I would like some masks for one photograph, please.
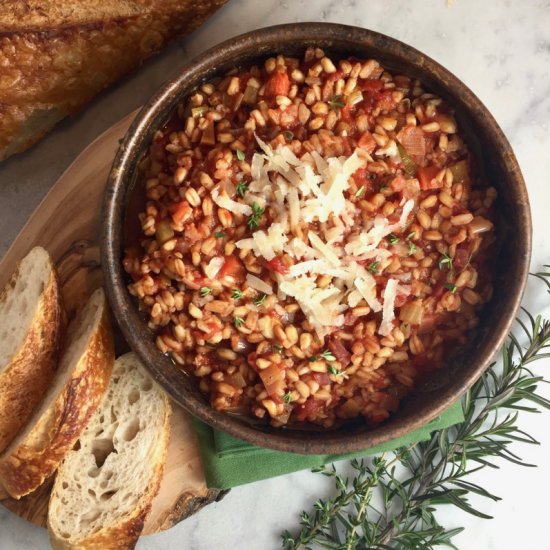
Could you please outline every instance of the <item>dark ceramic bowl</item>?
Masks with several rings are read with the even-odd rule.
[[[141,358],[156,381],[187,411],[215,428],[252,443],[278,450],[309,454],[337,453],[362,449],[385,442],[413,431],[439,415],[468,389],[482,373],[505,339],[518,309],[527,277],[531,246],[531,221],[527,192],[518,164],[510,146],[498,124],[476,96],[456,77],[437,63],[415,49],[387,36],[364,29],[336,24],[302,23],[265,28],[234,38],[215,47],[185,65],[176,77],[162,86],[137,115],[117,153],[108,182],[103,213],[102,258],[107,294],[125,339]],[[404,399],[398,412],[377,429],[369,429],[360,422],[329,431],[308,431],[288,429],[275,429],[215,411],[197,389],[193,379],[184,375],[156,347],[151,333],[139,315],[136,303],[126,289],[127,279],[122,267],[123,247],[123,229],[128,198],[135,183],[138,161],[146,152],[155,131],[165,124],[178,103],[202,82],[236,67],[252,64],[279,53],[300,57],[309,45],[319,46],[334,57],[376,58],[387,69],[421,79],[425,88],[446,99],[456,110],[456,118],[490,183],[498,189],[498,221],[496,227],[500,248],[495,268],[494,297],[483,310],[480,323],[469,344],[428,380],[417,386],[413,393]]]

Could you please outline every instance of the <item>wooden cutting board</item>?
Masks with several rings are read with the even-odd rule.
[[[109,172],[118,144],[138,111],[130,114],[110,128],[85,149],[54,185],[28,221],[0,263],[0,289],[4,286],[19,261],[33,246],[40,245],[49,251],[58,268],[66,308],[70,319],[85,302],[93,290],[102,284],[98,242],[100,230],[100,217],[104,190]],[[150,534],[168,529],[206,505],[223,497],[227,493],[206,487],[196,436],[184,411],[174,404],[171,436],[163,478],[159,492],[153,503],[151,512],[145,524],[143,534]],[[44,485],[34,493],[17,501],[9,497],[0,485],[0,503],[21,517],[37,525],[45,526],[51,482]],[[125,341],[117,344],[120,352],[125,351]]]

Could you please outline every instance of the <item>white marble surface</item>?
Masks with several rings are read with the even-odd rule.
[[[440,62],[464,81],[490,109],[512,143],[529,188],[534,222],[533,269],[550,262],[549,216],[550,200],[550,135],[550,1],[457,0],[452,3],[445,0],[283,0],[232,0],[212,20],[186,40],[174,46],[133,75],[95,100],[89,108],[73,120],[62,123],[56,131],[29,152],[0,165],[0,254],[3,254],[40,199],[70,162],[92,139],[146,99],[160,83],[188,58],[229,37],[270,24],[309,20],[337,22],[367,27],[407,42]],[[301,509],[309,509],[316,498],[330,496],[330,488],[325,479],[307,471],[235,489],[220,503],[211,506],[168,532],[139,540],[138,548],[145,550],[211,550],[239,548],[249,550],[280,548],[279,534],[285,529],[296,529]],[[467,527],[454,541],[461,550],[535,550],[549,548],[547,494],[550,490],[550,416],[548,412],[540,415],[524,416],[521,421],[523,428],[541,441],[540,447],[516,447],[522,458],[539,466],[529,469],[504,463],[501,470],[484,473],[481,482],[504,498],[500,503],[483,502],[484,510],[496,518],[489,521],[472,518],[453,509],[441,510],[440,515],[445,525]],[[45,531],[27,524],[2,509],[0,513],[0,550],[44,549],[49,547]],[[550,299],[537,284],[531,284],[525,301],[532,311],[540,310]],[[548,376],[549,361],[534,370]]]

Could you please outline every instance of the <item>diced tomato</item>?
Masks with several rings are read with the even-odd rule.
[[[420,186],[422,190],[435,189],[441,188],[443,186],[443,182],[438,182],[435,178],[439,172],[441,170],[435,166],[429,166],[425,167],[419,167],[417,170],[418,178],[420,182]]]
[[[366,130],[358,140],[358,146],[367,151],[370,155],[374,151],[376,147],[376,143],[371,133]]]
[[[469,263],[470,253],[467,248],[457,247],[453,261],[453,265],[456,269],[461,270],[465,268]]]
[[[351,356],[350,352],[346,349],[339,339],[333,338],[328,343],[329,349],[344,368],[349,364],[351,360]]]
[[[280,274],[288,274],[289,270],[289,268],[285,265],[280,257],[276,257],[266,263],[266,266],[269,270],[274,271]]]
[[[350,138],[346,136],[342,136],[342,140],[343,152],[345,157],[351,156],[352,152],[352,150],[350,142]]]
[[[340,119],[346,122],[350,122],[352,118],[349,104],[346,103],[343,107],[340,108]]]
[[[384,90],[378,94],[377,103],[377,107],[384,111],[389,110],[393,108],[395,103],[393,99],[393,90]]]
[[[384,83],[380,80],[370,79],[366,79],[368,80],[363,80],[358,83],[358,87],[363,91],[372,93],[376,92],[380,92],[384,87]]]
[[[395,178],[393,178],[389,185],[394,192],[400,192],[404,189],[406,184],[406,180],[405,178],[402,174],[398,174]]]
[[[295,408],[296,413],[296,417],[298,421],[303,421],[309,418],[315,418],[316,414],[318,410],[324,408],[324,401],[315,399],[311,397],[306,400],[304,404],[299,406]]]
[[[236,281],[243,280],[245,276],[245,271],[244,267],[238,258],[234,256],[224,256],[224,263],[219,272],[218,273],[218,277],[222,278],[226,276],[232,276]]]
[[[315,380],[320,386],[330,384],[331,381],[329,376],[327,373],[323,373],[313,372],[313,377]]]
[[[181,223],[192,213],[192,209],[187,201],[182,201],[177,203],[169,205],[169,210],[171,214],[172,219],[174,223],[179,225]]]
[[[290,88],[290,81],[287,72],[280,72],[274,71],[267,81],[265,86],[264,95],[266,97],[271,98],[275,97],[279,95],[283,96],[287,96],[289,92]]]
[[[343,77],[343,71],[340,69],[337,70],[337,71],[331,74],[326,78],[326,82],[329,83],[333,83],[337,81],[339,79]]]

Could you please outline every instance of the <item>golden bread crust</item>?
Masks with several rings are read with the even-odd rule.
[[[9,5],[0,7],[0,100],[0,160],[29,147],[50,129],[64,116],[74,114],[97,93],[134,68],[177,36],[190,33],[227,0],[127,0],[119,4],[95,1],[85,9],[83,0],[63,0],[57,3],[52,0],[14,1],[23,15],[18,18],[9,13]]]
[[[54,473],[66,453],[73,447],[101,400],[108,385],[114,362],[114,343],[107,308],[105,307],[101,320],[86,350],[73,371],[70,379],[54,402],[40,418],[24,440],[17,445],[8,447],[0,457],[0,481],[12,497],[19,498],[33,491]]]
[[[38,309],[31,326],[18,350],[0,375],[0,453],[7,447],[41,400],[54,374],[64,331],[64,314],[61,299],[59,283],[54,266],[50,264],[51,275],[39,300]],[[4,300],[19,274],[18,268],[0,295],[0,303]]]

